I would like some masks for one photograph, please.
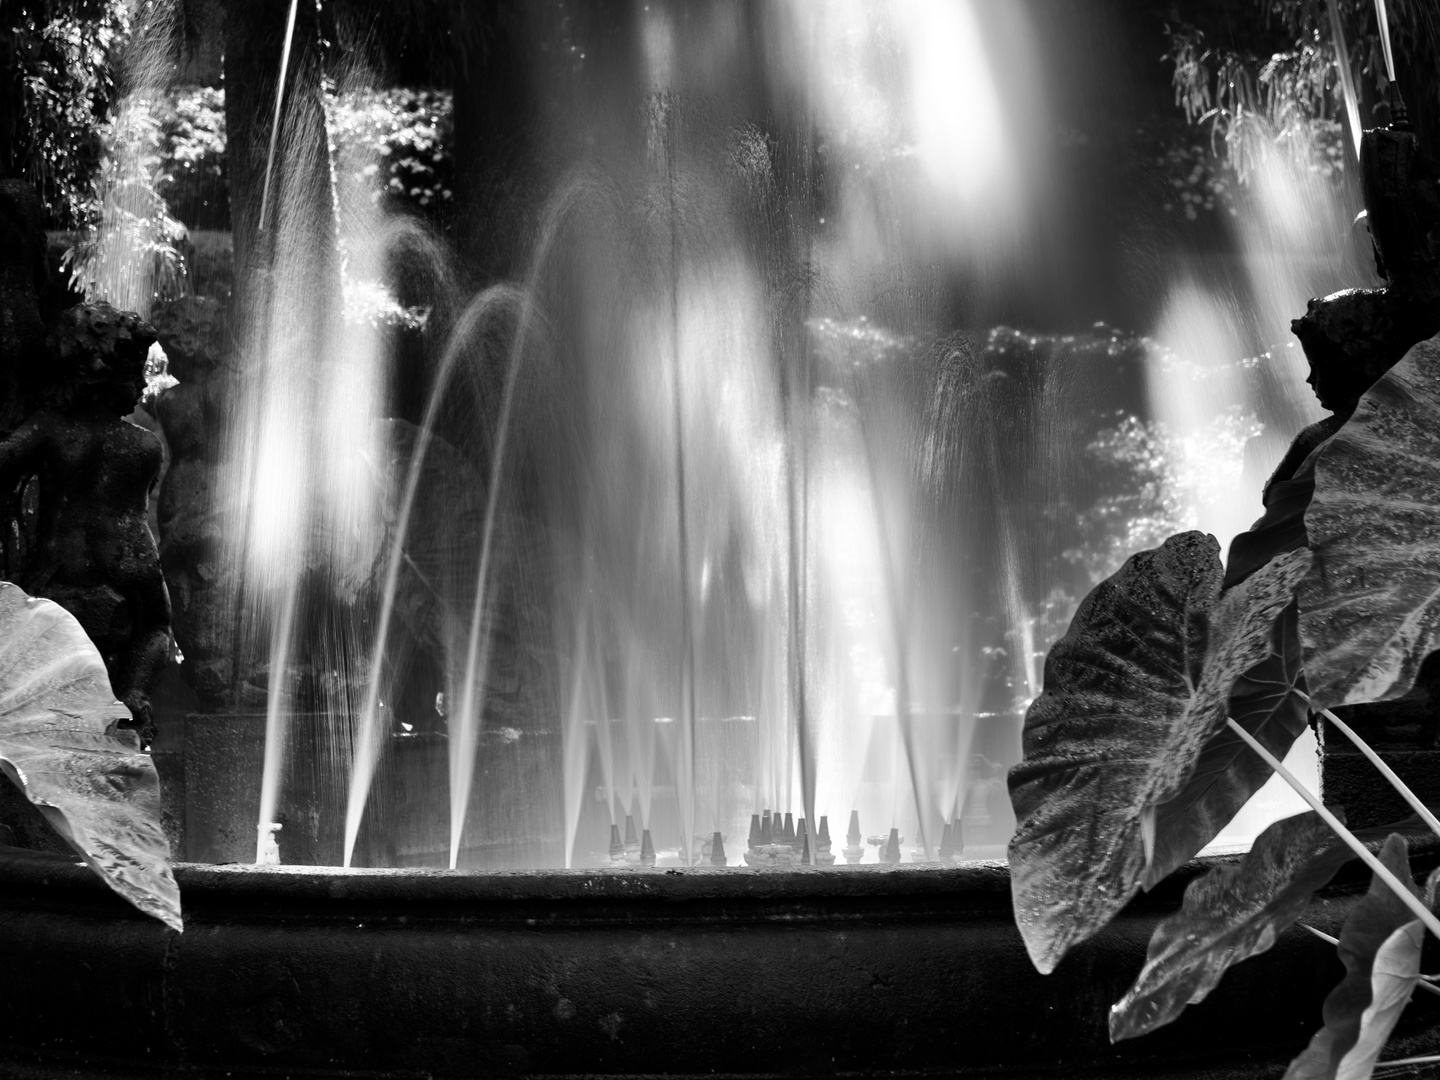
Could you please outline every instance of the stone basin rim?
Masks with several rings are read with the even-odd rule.
[[[778,868],[720,867],[493,870],[175,863],[175,873],[184,906],[210,901],[277,898],[317,902],[336,900],[424,903],[482,902],[649,902],[653,903],[859,900],[880,901],[885,898],[928,897],[967,900],[980,908],[1009,908],[1010,867],[1000,859],[945,866],[916,864]],[[109,891],[79,858],[15,848],[0,848],[0,888],[39,888],[80,893]],[[1138,909],[1174,910],[1189,882],[1210,869],[1240,861],[1241,853],[1205,855],[1188,862],[1148,893],[1140,892],[1130,903]],[[1370,876],[1358,859],[1349,863],[1321,893],[1342,894],[1365,888]],[[1415,869],[1440,863],[1440,839],[1407,832]]]

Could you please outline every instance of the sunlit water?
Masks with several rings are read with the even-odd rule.
[[[640,5],[635,26],[641,86],[600,65],[576,83],[524,271],[465,300],[440,244],[380,217],[364,194],[341,186],[337,219],[348,296],[381,287],[398,246],[431,285],[426,404],[414,428],[380,421],[398,337],[373,321],[315,312],[316,245],[336,229],[304,215],[318,203],[295,159],[306,152],[282,125],[272,186],[274,266],[256,325],[244,327],[250,360],[225,500],[245,510],[230,538],[247,614],[235,647],[267,662],[267,741],[257,835],[286,813],[285,739],[296,714],[323,710],[346,801],[319,811],[343,824],[343,862],[457,866],[635,864],[647,829],[662,863],[709,861],[716,832],[731,866],[744,862],[752,816],[771,811],[828,827],[837,856],[854,810],[867,863],[896,828],[907,859],[932,860],[948,827],[970,857],[1002,857],[1012,824],[1003,773],[1018,759],[1022,713],[1042,687],[1044,656],[1088,588],[1172,531],[1199,526],[1226,543],[1260,514],[1259,487],[1294,432],[1317,415],[1286,327],[1308,297],[1365,280],[1339,189],[1278,160],[1261,169],[1242,212],[1239,259],[1174,261],[1161,317],[1141,335],[1096,325],[1067,336],[959,326],[944,283],[963,277],[979,296],[1001,291],[1050,241],[1034,225],[1053,193],[1044,139],[1049,107],[1032,79],[1040,52],[1025,4],[797,2],[766,6],[762,55],[731,5]],[[769,131],[742,105],[757,64],[790,104],[786,122]],[[1230,845],[1295,807],[1269,787],[1218,840]],[[1296,771],[1316,779],[1312,743],[1291,754]],[[583,152],[563,139],[585,130]]]

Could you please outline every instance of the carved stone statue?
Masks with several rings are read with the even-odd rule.
[[[37,406],[0,443],[0,489],[12,491],[33,477],[38,486],[33,543],[16,582],[30,594],[51,598],[72,612],[103,655],[115,694],[127,705],[144,743],[154,738],[148,697],[167,659],[170,641],[169,601],[156,547],[147,523],[148,496],[158,478],[164,451],[155,435],[125,420],[144,391],[146,357],[155,335],[139,317],[96,303],[66,310],[48,336],[40,377],[33,382]]]
[[[159,493],[157,516],[161,538],[160,559],[171,590],[176,638],[185,654],[180,672],[207,712],[263,703],[263,686],[246,701],[238,700],[234,629],[237,624],[234,574],[225,567],[225,539],[217,493],[223,464],[226,412],[235,398],[234,375],[226,366],[230,350],[224,305],[212,298],[194,297],[175,301],[157,309],[151,316],[169,362],[169,370],[180,382],[158,395],[153,409],[169,445],[170,463]]]
[[[147,353],[156,336],[140,318],[100,303],[47,312],[40,301],[46,280],[38,200],[28,188],[15,182],[0,182],[0,433],[0,491],[3,495],[4,574],[31,595],[52,598],[74,614],[103,656],[114,692],[127,706],[144,743],[154,740],[149,697],[171,648],[169,601],[156,547],[147,524],[148,497],[158,477],[164,451],[155,435],[125,420],[144,391]]]

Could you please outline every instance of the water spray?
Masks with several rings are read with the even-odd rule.
[[[1386,0],[1375,0],[1375,4],[1379,34],[1388,81],[1393,86],[1396,81],[1396,72],[1389,28],[1387,6]]]
[[[278,803],[288,737],[289,717],[286,707],[285,692],[299,590],[298,582],[292,580],[286,594],[283,607],[272,637],[267,691],[264,754],[257,833],[257,864],[263,864],[268,844],[272,842],[273,821]]]
[[[1347,119],[1352,138],[1352,145],[1358,161],[1362,135],[1362,128],[1359,109],[1359,99],[1350,65],[1350,59],[1339,8],[1339,0],[1327,0],[1328,11],[1345,104]]]
[[[347,801],[343,866],[349,866],[380,751],[379,698],[383,663],[401,570],[406,557],[404,547],[418,494],[422,470],[434,433],[434,428],[455,367],[465,346],[497,308],[507,308],[521,299],[517,291],[497,285],[484,291],[469,304],[454,330],[439,365],[435,387],[423,417],[409,463],[395,527],[394,541],[388,560],[370,660],[369,678],[364,704],[359,716],[358,735]]]
[[[285,88],[298,10],[298,0],[291,0],[288,13],[276,94],[276,99],[262,192],[259,228],[262,233],[267,227],[267,210],[274,162],[278,142]]]

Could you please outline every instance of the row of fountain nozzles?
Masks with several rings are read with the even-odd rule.
[[[797,864],[832,865],[836,857],[832,854],[828,817],[822,816],[812,844],[806,820],[803,816],[796,823],[791,813],[784,814],[783,819],[778,811],[773,815],[767,808],[762,814],[752,814],[747,853],[743,856],[746,864],[752,866],[772,866]]]
[[[879,861],[883,863],[898,864],[902,859],[901,849],[904,839],[899,833],[898,828],[892,827],[887,835],[873,835],[865,839],[868,844],[876,848]],[[946,862],[951,861],[959,857],[963,850],[963,843],[960,820],[944,822],[942,835],[937,853],[940,860]],[[857,811],[852,810],[847,835],[847,847],[841,850],[849,864],[860,863],[864,853]],[[914,860],[923,861],[926,857],[926,851],[917,848],[913,855]]]
[[[625,821],[625,833],[622,841],[619,824],[612,823],[609,850],[609,856],[612,864],[636,864],[644,866],[655,866],[656,856],[649,828],[643,828],[637,841],[633,816],[627,815]],[[714,865],[723,866],[727,861],[721,832],[715,831],[709,841],[697,845],[702,857]]]
[[[837,858],[833,855],[827,816],[821,815],[813,851],[805,817],[796,824],[791,813],[772,815],[768,808],[761,814],[753,814],[745,859],[746,865],[833,865]],[[656,858],[650,830],[645,827],[637,840],[634,818],[627,814],[623,841],[619,825],[612,822],[609,853],[612,862],[655,866]],[[904,839],[893,826],[885,838],[877,835],[866,838],[869,844],[877,848],[879,862],[894,864],[901,862],[901,846]],[[955,859],[963,850],[959,820],[945,823],[938,852],[941,861]],[[860,863],[864,853],[857,809],[852,810],[846,837],[847,846],[841,850],[848,864]],[[701,854],[713,865],[722,866],[728,864],[721,831],[715,831],[709,843],[700,845]]]
[[[625,823],[625,834],[622,842],[619,824],[612,823],[608,855],[613,863],[628,863],[649,866],[654,866],[656,861],[655,851],[649,828],[644,828],[637,840],[634,817],[626,814]]]
[[[901,862],[901,845],[905,841],[896,828],[892,828],[887,836],[872,835],[866,839],[869,845],[877,847],[879,862],[894,864]],[[940,861],[949,862],[959,857],[963,850],[963,842],[960,821],[945,822],[937,854]],[[848,861],[858,862],[863,850],[859,846],[858,820],[852,815],[852,835],[848,837],[851,846],[844,850]],[[921,848],[916,848],[912,856],[915,861],[926,861],[926,851]]]

